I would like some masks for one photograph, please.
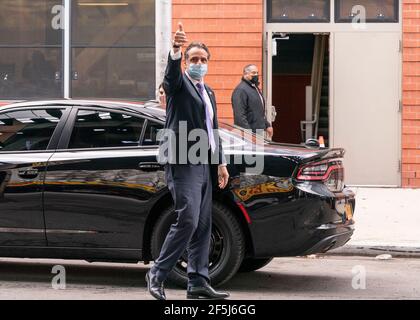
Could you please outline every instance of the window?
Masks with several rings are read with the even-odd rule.
[[[72,87],[74,96],[78,97],[89,98],[101,97],[104,98],[127,98],[141,100],[146,100],[155,97],[155,49],[141,48],[77,48],[73,50],[73,67],[75,72],[77,72],[77,76],[73,75]]]
[[[144,100],[155,98],[155,0],[131,0],[104,2],[85,0],[72,0],[72,62],[73,66],[72,89],[73,96],[86,98],[95,97],[126,98]]]
[[[330,22],[330,0],[267,0],[267,22],[280,22],[284,23],[293,22],[303,22],[307,23],[316,22]]]
[[[163,125],[157,123],[149,120],[148,121],[143,141],[143,145],[146,146],[154,146],[159,144],[159,142],[157,139],[157,135],[159,131],[159,130],[163,129]]]
[[[57,98],[61,96],[62,81],[61,80],[61,49],[55,48],[16,48],[9,47],[0,49],[0,95],[1,99],[26,99],[54,97]]]
[[[63,97],[64,89],[68,90],[72,97],[90,98],[94,97],[134,99],[144,101],[155,98],[156,82],[155,8],[157,1],[151,0],[73,0],[69,1],[59,0],[0,0],[0,99],[11,100],[54,98]],[[64,43],[64,29],[65,3],[70,3],[71,19],[70,23],[71,33],[70,44]],[[69,87],[64,88],[64,68],[69,68]],[[64,55],[70,53],[70,60],[68,65],[64,63]]]
[[[21,151],[46,150],[51,137],[63,113],[64,109],[32,109],[34,110],[13,111],[0,114],[0,152],[5,151]]]
[[[69,149],[82,148],[98,148],[115,147],[138,146],[143,126],[144,120],[138,117],[121,113],[89,110],[79,110],[77,116],[69,144]]]
[[[61,30],[58,26],[59,19],[57,19],[58,10],[62,4],[62,0],[7,0],[1,0],[0,9],[0,45],[26,45],[37,46],[54,45],[59,46],[62,42]]]
[[[62,4],[62,0],[0,0],[0,7],[0,95],[1,99],[43,98],[50,97],[62,97],[62,64],[61,60],[62,52],[62,32],[59,21],[59,12]]]
[[[336,22],[357,22],[364,20],[367,22],[374,22],[378,23],[385,22],[398,22],[399,20],[398,16],[399,12],[398,7],[399,5],[398,0],[336,0],[335,5],[335,18]]]

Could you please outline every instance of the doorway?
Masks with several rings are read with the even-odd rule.
[[[277,115],[273,123],[274,134],[273,141],[277,142],[298,144],[305,142],[307,138],[317,138],[322,134],[327,146],[329,133],[329,35],[311,34],[292,34],[274,33],[272,37],[272,70],[271,74],[272,92],[272,104],[275,108]]]
[[[309,137],[317,138],[324,136],[325,147],[340,147],[346,150],[344,161],[346,169],[346,181],[347,185],[380,186],[399,186],[401,177],[401,128],[401,32],[372,31],[363,33],[338,25],[331,33],[313,33],[296,31],[288,33],[267,31],[267,69],[266,88],[268,103],[274,106],[277,114],[273,123],[274,132],[273,141],[284,143],[303,143]]]

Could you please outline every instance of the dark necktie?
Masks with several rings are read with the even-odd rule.
[[[207,106],[206,100],[204,96],[204,88],[202,84],[197,82],[196,87],[197,87],[199,92],[205,103],[206,119],[206,126],[208,134],[209,142],[210,148],[211,146],[211,151],[214,152],[215,150],[215,142],[213,128],[212,124],[212,120],[208,108],[211,106]]]

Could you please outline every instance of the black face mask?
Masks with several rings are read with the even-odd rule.
[[[251,81],[250,79],[251,83],[252,83],[256,85],[260,84],[259,83],[259,76],[257,75],[253,76],[252,75]]]

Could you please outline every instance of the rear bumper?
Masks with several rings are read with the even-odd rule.
[[[354,231],[354,224],[346,226],[334,226],[328,225],[331,235],[327,235],[326,233],[322,234],[322,233],[317,237],[313,239],[314,244],[300,255],[307,255],[320,253],[324,253],[328,251],[342,246],[346,244],[350,240],[352,235]]]
[[[252,257],[273,257],[296,256],[320,253],[342,246],[351,239],[354,229],[354,221],[351,214],[346,214],[345,207],[350,205],[353,213],[355,206],[355,197],[352,191],[345,189],[343,192],[327,196],[305,192],[301,190],[297,190],[293,197],[289,197],[289,201],[265,207],[259,207],[257,211],[250,214],[251,218],[250,229],[254,251]]]

